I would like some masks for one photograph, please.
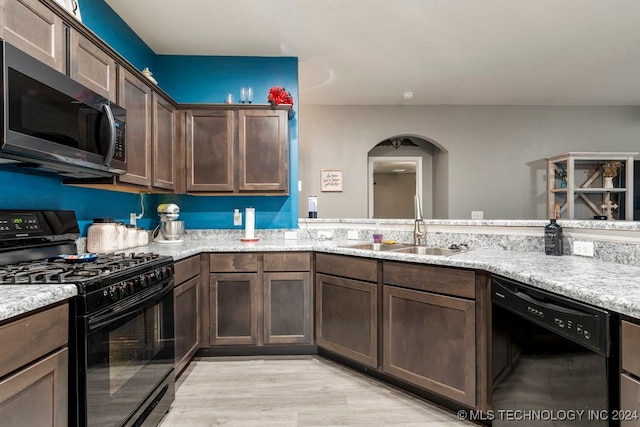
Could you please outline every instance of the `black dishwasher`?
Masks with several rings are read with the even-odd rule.
[[[492,426],[601,426],[618,425],[619,387],[619,368],[617,346],[618,338],[618,315],[607,311],[554,294],[530,287],[506,278],[494,277],[492,281],[492,409],[491,414]]]

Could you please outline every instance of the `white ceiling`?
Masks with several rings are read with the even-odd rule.
[[[355,105],[430,105],[453,104],[482,105],[640,105],[640,0],[157,0],[105,0],[157,54],[269,56],[294,56],[299,58],[299,100],[300,104]],[[409,101],[402,98],[404,91],[413,91],[416,96]]]

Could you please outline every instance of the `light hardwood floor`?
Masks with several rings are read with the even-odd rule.
[[[161,423],[160,427],[191,426],[370,426],[471,426],[475,424],[460,421],[455,414],[395,389],[385,384],[323,358],[314,356],[235,358],[199,358],[193,361],[176,384],[176,397],[171,409]]]

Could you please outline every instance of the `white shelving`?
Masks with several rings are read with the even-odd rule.
[[[610,219],[633,219],[633,170],[634,158],[638,152],[571,152],[547,159],[547,218],[576,219],[591,219],[595,216],[605,215]],[[613,178],[613,188],[605,188],[604,175],[604,165],[613,162],[620,162],[622,166],[617,176]]]

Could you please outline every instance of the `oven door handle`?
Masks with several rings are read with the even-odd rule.
[[[123,301],[123,304],[111,308],[107,313],[89,317],[87,321],[90,332],[129,315],[142,308],[147,306],[149,302],[159,301],[173,291],[173,279],[170,283],[153,287],[147,289],[144,295],[138,295],[139,298],[131,298]]]

